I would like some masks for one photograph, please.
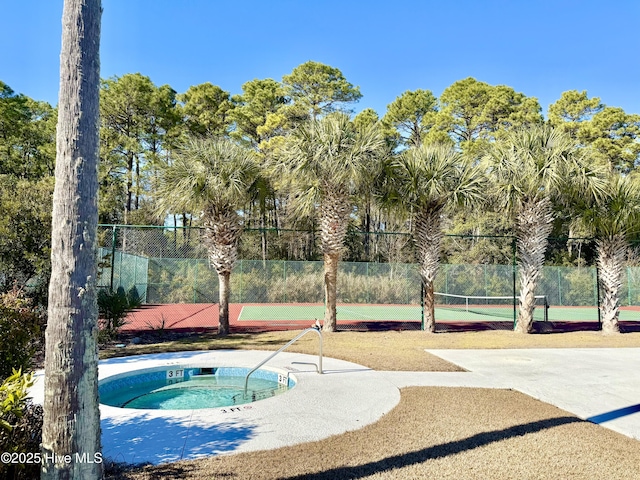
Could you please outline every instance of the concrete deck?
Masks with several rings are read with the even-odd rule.
[[[270,361],[267,366],[285,368],[295,376],[296,386],[289,392],[264,400],[232,408],[189,410],[152,410],[124,409],[101,405],[101,417],[103,456],[127,463],[160,463],[220,454],[271,449],[319,439],[357,429],[376,421],[400,401],[400,391],[380,373],[357,364],[329,358],[323,358],[323,375],[317,374],[314,365],[301,365],[295,362],[318,362],[317,356],[283,352]],[[185,364],[198,364],[222,366],[253,367],[273,353],[267,351],[217,351],[185,352],[115,358],[99,362],[99,379],[136,369]],[[34,401],[40,402],[44,399],[43,372],[38,372],[38,381],[32,391]]]

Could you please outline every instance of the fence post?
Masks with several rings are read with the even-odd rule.
[[[133,286],[137,288],[136,286],[137,282],[137,273],[139,256],[137,254],[135,257],[134,267],[133,282]]]
[[[512,239],[512,276],[513,308],[513,326],[515,331],[517,323],[517,318],[516,295],[517,295],[516,288],[516,267],[517,263],[516,259],[517,255],[517,248],[516,239],[514,236]]]
[[[369,270],[369,261],[367,261],[366,264],[366,290],[367,300],[367,304],[370,304],[370,289]]]
[[[599,269],[596,263],[596,284],[597,300],[597,304],[598,322],[600,326],[600,330],[602,329],[601,314],[601,304],[599,282]]]
[[[197,288],[198,268],[199,260],[194,258],[195,262],[194,274],[193,291],[193,304],[197,303]]]
[[[283,291],[284,295],[284,302],[282,303],[287,303],[287,277],[286,272],[287,266],[287,262],[286,260],[282,260],[283,264],[283,271],[284,287]]]
[[[243,261],[241,258],[240,263],[240,280],[239,284],[240,288],[238,303],[245,303],[243,297]]]
[[[563,307],[562,290],[561,276],[559,267],[555,267],[557,272],[558,290],[558,304]]]
[[[421,287],[420,294],[421,315],[421,330],[424,331],[424,291],[425,291],[424,287],[424,283],[422,279],[422,277],[420,283]]]
[[[488,290],[487,277],[487,265],[486,263],[483,265],[484,269],[484,294],[485,296],[489,296]]]
[[[626,267],[627,275],[626,274],[627,289],[628,299],[627,306],[631,306],[632,305],[631,294],[631,274],[630,267]]]
[[[110,291],[113,292],[114,277],[115,263],[115,255],[117,236],[117,227],[114,223],[112,230],[112,240],[111,261],[110,284]]]
[[[449,269],[450,265],[449,264],[445,264],[445,292],[443,293],[448,294],[449,292],[448,288],[449,278]]]

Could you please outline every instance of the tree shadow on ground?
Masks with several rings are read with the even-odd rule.
[[[103,454],[104,458],[115,462],[132,464],[174,462],[184,459],[194,459],[233,451],[254,436],[254,426],[228,422],[212,425],[208,422],[201,422],[198,418],[192,417],[189,410],[186,414],[169,417],[136,414],[129,417],[107,418],[101,421]]]
[[[515,426],[500,430],[480,433],[464,439],[433,446],[409,453],[389,457],[361,465],[339,467],[316,473],[310,473],[289,477],[280,477],[280,480],[320,480],[355,479],[367,477],[383,471],[387,471],[425,462],[429,460],[441,458],[453,455],[507,439],[524,435],[567,424],[583,422],[580,418],[564,416]]]

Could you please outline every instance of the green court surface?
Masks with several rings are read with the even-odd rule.
[[[598,321],[598,308],[594,306],[590,307],[564,307],[550,306],[548,314],[549,321]],[[640,309],[637,307],[621,307],[619,314],[619,321],[636,321],[640,320]]]
[[[313,321],[324,317],[324,305],[268,304],[262,305],[243,305],[238,321],[266,321],[289,320]],[[341,320],[364,321],[421,321],[421,307],[417,305],[349,305],[337,305],[337,318]]]
[[[260,305],[244,305],[239,316],[239,321],[312,321],[324,318],[324,304],[262,304]],[[421,307],[417,305],[386,305],[346,304],[337,306],[337,320],[354,321],[421,321]],[[435,311],[437,321],[453,321],[484,322],[493,320],[500,321],[506,321],[513,320],[513,308],[492,306],[470,307],[468,312],[465,308],[437,307]],[[555,307],[551,306],[548,310],[548,321],[598,321],[598,312],[597,307]],[[620,311],[620,321],[640,321],[640,309],[624,307]],[[544,320],[542,307],[537,307],[534,313],[534,318],[539,321]]]

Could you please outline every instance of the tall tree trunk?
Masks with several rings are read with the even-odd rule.
[[[56,180],[53,205],[52,268],[49,291],[48,324],[46,332],[44,418],[42,436],[42,479],[97,479],[102,477],[102,465],[100,461],[100,419],[97,382],[98,354],[97,350],[96,257],[99,136],[98,131],[99,107],[99,52],[101,5],[100,0],[64,0],[57,139]],[[69,454],[70,462],[51,461]]]
[[[523,205],[517,219],[516,231],[518,260],[520,283],[519,311],[515,331],[522,333],[533,333],[533,315],[535,307],[535,291],[538,279],[544,263],[545,252],[548,244],[548,237],[552,231],[553,215],[551,203],[547,198],[537,201],[529,201]]]
[[[266,272],[266,266],[268,243],[266,227],[266,204],[261,204],[261,250],[263,263],[263,267]]]
[[[125,224],[128,220],[128,213],[132,211],[133,191],[134,163],[134,156],[132,152],[128,152],[127,167],[128,171],[127,178],[127,198],[125,208]]]
[[[324,253],[324,282],[325,304],[325,311],[323,327],[323,331],[336,331],[337,327],[337,272],[339,261],[339,254],[334,254]]]
[[[337,291],[337,273],[340,257],[344,248],[344,240],[346,235],[349,216],[351,209],[348,195],[339,190],[334,190],[329,186],[325,186],[325,195],[320,206],[320,229],[323,255],[325,263],[324,267],[325,313],[323,331],[336,331],[337,327],[336,307]]]
[[[619,311],[620,299],[619,295],[622,284],[622,274],[627,244],[624,235],[618,234],[598,241],[596,246],[597,252],[597,261],[600,287],[601,291],[601,312],[602,330],[604,334],[612,334],[620,332],[619,325]]]
[[[135,174],[136,178],[135,197],[135,210],[139,210],[139,202],[141,189],[140,184],[140,160],[138,156],[136,154],[135,161]]]
[[[420,273],[425,292],[424,303],[424,330],[433,334],[436,329],[434,287],[434,283],[439,264],[439,260],[441,244],[444,235],[441,226],[441,219],[442,207],[439,205],[432,205],[423,209],[416,215],[413,234],[413,238],[417,248],[417,253]]]
[[[363,238],[365,259],[367,262],[371,262],[371,250],[370,246],[371,234],[371,201],[368,197],[365,204],[364,221],[363,219],[364,240]]]
[[[219,284],[219,322],[218,335],[228,335],[230,330],[229,313],[230,283],[230,272],[226,271],[218,274]]]
[[[237,259],[239,240],[242,230],[237,213],[231,207],[219,209],[211,206],[206,208],[203,215],[205,228],[204,241],[208,250],[209,264],[215,268],[219,278],[219,335],[227,335],[230,331],[229,320],[230,276]]]

